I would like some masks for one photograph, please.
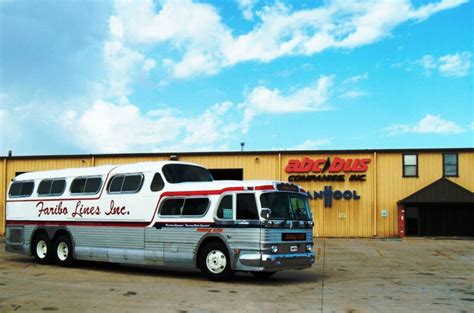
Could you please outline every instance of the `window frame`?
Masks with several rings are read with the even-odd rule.
[[[459,177],[459,154],[456,152],[446,152],[444,153],[443,154],[443,160],[442,164],[443,170],[443,177]],[[454,175],[450,175],[446,174],[446,155],[455,155],[456,159],[456,165],[455,163],[456,168],[456,172]],[[451,165],[453,164],[449,164],[447,165]]]
[[[226,194],[222,194],[220,198],[217,199],[217,203],[216,210],[214,216],[215,219],[221,222],[230,221],[236,221],[236,194],[234,193],[228,193]],[[218,217],[218,213],[219,207],[222,201],[226,196],[230,196],[231,198],[233,215],[232,213],[232,219],[227,219]]]
[[[419,162],[418,153],[403,153],[402,156],[402,177],[405,178],[418,178],[419,176]],[[415,175],[406,175],[405,170],[405,166],[414,166],[405,164],[405,156],[415,156],[416,162],[416,171]]]
[[[137,173],[123,173],[117,174],[111,177],[108,184],[107,185],[107,190],[108,194],[134,194],[138,193],[142,189],[144,182],[144,174],[140,172],[135,172]],[[140,176],[141,179],[139,185],[137,189],[132,191],[124,191],[122,190],[127,176]],[[110,191],[110,188],[114,179],[123,175],[123,179],[120,191]]]
[[[102,189],[104,185],[104,181],[101,175],[95,175],[93,176],[82,176],[74,177],[70,184],[69,191],[70,195],[95,195],[99,193]],[[100,180],[100,184],[98,190],[95,192],[84,192],[85,188],[87,184],[87,180],[92,178],[99,178]],[[76,179],[86,179],[83,190],[82,192],[72,192],[71,189],[73,185],[73,184]]]
[[[26,180],[24,181],[13,181],[8,190],[8,194],[7,194],[9,198],[24,198],[31,197],[33,194],[36,186],[35,185],[35,181],[33,180]],[[21,184],[20,194],[18,195],[13,195],[13,197],[10,193],[11,186],[16,183],[21,183],[22,185]],[[32,183],[33,185],[32,191],[30,194],[26,195],[22,195],[23,185],[25,183]]]
[[[44,197],[59,196],[63,195],[66,189],[67,182],[65,177],[62,177],[58,178],[46,178],[40,181],[39,185],[38,183],[38,188],[36,191],[37,197]],[[51,182],[49,193],[45,194],[39,194],[38,190],[40,185],[43,181],[48,181],[46,180],[50,180]],[[53,184],[56,181],[64,181],[64,186],[61,192],[59,193],[51,193],[52,188]]]
[[[161,202],[158,212],[158,216],[161,218],[201,218],[207,215],[208,212],[211,206],[211,200],[209,197],[203,196],[193,196],[191,197],[165,197]],[[207,199],[208,203],[206,209],[203,214],[199,215],[184,215],[183,216],[182,211],[186,203],[187,198],[188,199],[197,199],[195,198],[202,199]],[[171,200],[181,200],[179,199],[184,199],[183,204],[181,208],[180,209],[181,214],[177,215],[163,215],[162,216],[161,211],[166,201]]]

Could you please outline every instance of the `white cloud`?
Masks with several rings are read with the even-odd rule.
[[[254,88],[247,97],[246,102],[248,106],[260,112],[273,113],[303,112],[308,111],[317,111],[325,109],[325,104],[326,105],[331,93],[331,87],[333,86],[334,76],[325,76],[323,75],[312,85],[299,89],[288,95],[282,95],[279,89],[275,89],[271,90],[265,87],[261,86]]]
[[[463,77],[468,75],[470,71],[471,67],[471,58],[472,54],[468,51],[445,55],[435,59],[432,55],[426,55],[416,62],[419,64],[425,69],[428,74],[437,69],[441,76],[452,77]]]
[[[402,124],[394,124],[386,128],[385,131],[392,135],[396,134],[405,133],[411,133],[434,134],[458,134],[464,132],[464,129],[458,125],[454,122],[442,119],[440,115],[435,115],[427,114],[424,118],[419,121],[414,125]]]
[[[116,1],[116,13],[111,19],[111,34],[132,45],[143,44],[153,46],[167,44],[172,51],[162,59],[167,59],[165,64],[173,77],[182,78],[198,75],[208,75],[217,73],[221,68],[252,60],[266,62],[283,56],[294,55],[311,55],[330,48],[343,48],[350,49],[369,44],[391,35],[391,31],[399,25],[408,21],[421,21],[440,11],[452,8],[466,2],[466,0],[444,0],[415,7],[409,0],[388,0],[360,2],[332,1],[312,9],[293,10],[280,2],[264,7],[259,12],[253,12],[255,0],[240,0],[238,3],[246,18],[257,18],[261,20],[246,34],[234,35],[233,30],[224,24],[216,8],[209,4],[195,3],[190,0],[166,0],[156,8],[152,0],[147,0],[136,3]]]
[[[353,76],[348,78],[344,80],[344,83],[351,84],[356,83],[362,80],[367,80],[368,78],[368,74],[367,72],[362,74]]]
[[[269,89],[263,86],[255,87],[246,97],[241,107],[245,108],[243,126],[244,124],[244,131],[248,129],[250,123],[257,114],[277,114],[316,111],[328,110],[330,107],[328,101],[333,93],[334,75],[326,76],[323,75],[312,85],[301,88],[287,95],[283,95],[279,89]]]
[[[107,78],[102,85],[103,92],[102,96],[117,99],[122,103],[128,103],[127,96],[132,93],[130,84],[138,78],[146,75],[156,66],[156,62],[152,59],[147,57],[142,53],[123,43],[124,28],[120,19],[113,15],[109,20],[109,32],[110,36],[108,40],[104,43],[103,50],[104,61],[106,66]]]
[[[339,97],[346,99],[353,99],[362,97],[367,95],[368,94],[364,91],[358,90],[350,90],[341,94]]]
[[[471,67],[471,53],[466,51],[467,52],[458,53],[450,55],[446,55],[439,58],[439,65],[438,69],[441,75],[449,77],[462,77],[468,75]]]
[[[228,114],[234,106],[230,103],[226,102],[214,105],[200,115],[190,117],[170,109],[153,110],[146,113],[140,112],[139,108],[131,104],[119,105],[105,101],[99,100],[93,103],[91,107],[82,112],[68,111],[64,113],[65,118],[61,121],[63,128],[78,146],[87,151],[113,153],[120,152],[162,150],[164,146],[169,151],[173,149],[180,150],[188,150],[222,149],[228,146],[223,143],[239,131],[239,126],[231,122]]]
[[[253,13],[254,8],[258,1],[259,0],[237,0],[238,5],[240,10],[241,10],[243,15],[245,19],[250,20],[252,20],[254,16],[254,11]]]
[[[290,148],[289,150],[316,150],[321,148],[322,147],[330,145],[332,143],[332,139],[309,139],[300,144]]]
[[[441,11],[455,7],[468,2],[468,0],[443,0],[445,1],[440,1],[436,3],[429,3],[411,12],[411,18],[413,18],[421,21],[426,19],[430,17],[432,15]]]
[[[419,64],[427,70],[431,70],[436,69],[437,65],[437,60],[431,55],[425,55],[418,61],[419,63]]]

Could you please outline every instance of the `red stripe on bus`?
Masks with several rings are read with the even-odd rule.
[[[214,190],[192,191],[176,191],[166,192],[162,193],[156,204],[154,212],[151,221],[153,221],[156,216],[157,211],[160,203],[163,198],[163,197],[170,196],[190,196],[197,195],[195,196],[204,195],[218,195],[226,192],[233,191],[244,191],[244,187],[229,187],[219,190]]]
[[[263,185],[261,186],[257,186],[256,185],[255,190],[273,190],[275,189],[273,185]]]

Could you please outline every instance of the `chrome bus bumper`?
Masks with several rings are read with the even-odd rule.
[[[240,255],[238,261],[242,264],[247,267],[251,267],[254,271],[275,271],[297,269],[302,269],[311,267],[314,262],[316,257],[314,252],[309,252],[305,253],[277,254],[256,253],[252,254],[246,254]]]

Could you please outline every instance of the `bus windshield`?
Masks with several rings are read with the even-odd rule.
[[[311,220],[311,215],[308,202],[308,197],[301,195],[292,193],[280,192],[271,192],[269,193],[265,193],[260,196],[261,206],[263,208],[268,208],[272,210],[271,217],[272,219],[295,220]]]
[[[213,181],[212,176],[208,170],[204,168],[196,166],[184,164],[168,164],[163,167],[163,173],[166,179],[170,183],[195,182],[208,182]]]

